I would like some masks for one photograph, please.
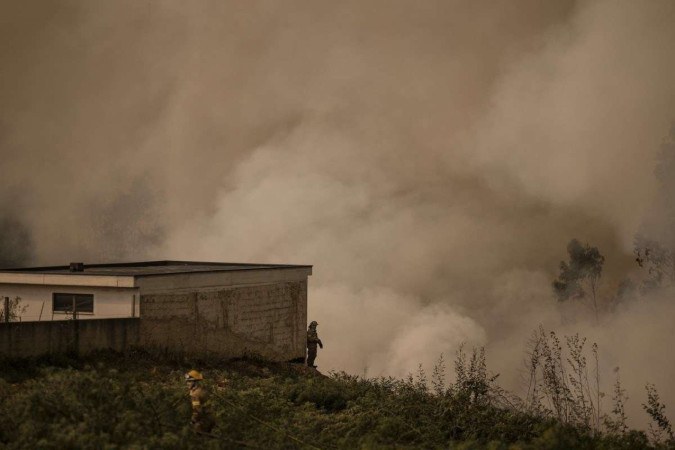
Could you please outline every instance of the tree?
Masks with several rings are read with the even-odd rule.
[[[643,222],[641,232],[635,236],[634,245],[635,260],[639,266],[647,271],[647,277],[640,286],[643,292],[671,285],[675,282],[675,201],[675,141],[675,126],[673,126],[668,137],[663,141],[654,172],[658,188],[651,207]]]
[[[666,248],[657,241],[648,239],[641,235],[637,235],[635,239],[635,247],[634,252],[636,256],[635,260],[639,266],[647,271],[647,277],[641,284],[641,290],[644,292],[671,285],[675,279],[675,268],[673,255],[672,251]]]
[[[8,306],[9,307],[7,317],[8,315],[8,321],[17,321],[20,317],[25,311],[29,305],[21,305],[21,297],[16,297],[13,299],[9,299]],[[0,323],[4,322],[6,321],[5,314],[5,308],[4,297],[0,307]]]
[[[572,299],[580,299],[591,298],[597,322],[598,319],[597,290],[597,285],[602,273],[602,269],[605,259],[600,253],[597,247],[592,247],[587,244],[583,245],[576,239],[572,239],[567,246],[567,250],[569,257],[569,262],[561,261],[560,266],[560,274],[557,279],[553,281],[553,288],[557,298],[560,302]]]

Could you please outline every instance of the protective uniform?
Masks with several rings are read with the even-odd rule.
[[[195,370],[190,370],[185,376],[189,389],[189,395],[191,400],[192,410],[191,423],[195,431],[199,433],[209,433],[214,426],[214,422],[205,405],[207,401],[208,397],[206,390],[199,383],[203,378],[202,374]]]
[[[316,358],[317,354],[317,344],[320,348],[324,348],[322,342],[319,338],[317,333],[316,328],[318,324],[316,321],[312,321],[309,326],[307,333],[307,347],[308,351],[307,358],[307,366],[315,368],[314,362]]]

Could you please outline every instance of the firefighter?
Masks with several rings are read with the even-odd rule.
[[[185,374],[185,378],[188,388],[191,401],[192,409],[191,423],[194,430],[198,433],[209,433],[214,425],[214,421],[205,406],[208,397],[206,391],[202,385],[203,376],[198,370],[192,370]]]
[[[307,358],[307,366],[314,368],[318,367],[314,364],[317,354],[317,345],[323,350],[323,345],[317,334],[316,328],[318,324],[316,321],[312,321],[309,325],[307,333],[307,347],[308,351]]]

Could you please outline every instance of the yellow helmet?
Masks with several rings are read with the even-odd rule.
[[[185,376],[186,381],[197,381],[202,380],[204,379],[202,374],[198,371],[193,369],[186,373]]]

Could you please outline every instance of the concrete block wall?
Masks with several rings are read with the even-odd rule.
[[[141,295],[140,304],[141,327],[140,332],[141,345],[151,348],[200,353],[213,353],[227,357],[237,357],[249,353],[256,353],[271,360],[289,360],[304,357],[306,349],[307,279],[303,281],[283,281],[274,283],[225,287],[194,288],[189,292],[172,293],[168,292]]]
[[[127,319],[97,319],[70,321],[31,322],[16,322],[0,324],[0,355],[12,357],[24,357],[37,356],[52,353],[63,353],[73,351],[83,354],[100,349],[110,349],[122,351],[139,344],[139,318],[129,318]]]

